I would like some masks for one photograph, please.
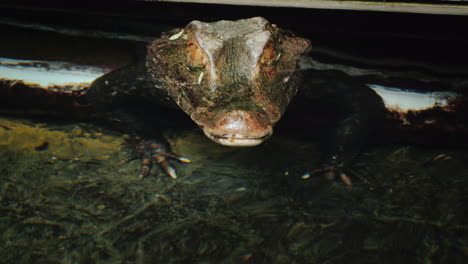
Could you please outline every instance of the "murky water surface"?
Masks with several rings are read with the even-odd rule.
[[[339,181],[327,181],[317,174],[307,178],[301,177],[305,171],[319,167],[320,157],[317,138],[297,137],[292,131],[280,132],[263,145],[253,148],[228,148],[213,143],[196,128],[163,131],[175,152],[191,159],[191,164],[175,164],[179,178],[174,181],[155,167],[150,176],[142,180],[138,179],[139,161],[134,161],[121,166],[117,163],[126,156],[123,135],[91,124],[67,120],[29,119],[7,116],[0,116],[0,263],[464,263],[468,257],[468,226],[466,222],[468,198],[468,150],[461,148],[412,144],[381,144],[374,142],[357,158],[350,171],[354,184],[348,187]]]

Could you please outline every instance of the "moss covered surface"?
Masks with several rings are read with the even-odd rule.
[[[26,120],[1,118],[0,123],[0,255],[0,263],[463,263],[468,256],[468,226],[466,222],[468,185],[467,152],[422,148],[415,146],[377,146],[360,156],[352,170],[369,181],[354,178],[354,185],[349,187],[339,182],[329,182],[315,175],[306,180],[300,177],[304,170],[318,166],[319,154],[311,141],[279,135],[257,148],[227,148],[212,143],[197,130],[165,133],[175,152],[192,159],[193,163],[176,165],[179,176],[177,181],[165,176],[156,168],[142,181],[137,179],[139,165],[137,160],[121,167],[116,165],[125,155],[121,147],[122,137],[86,124],[38,124]]]

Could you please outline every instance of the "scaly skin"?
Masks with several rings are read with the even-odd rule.
[[[343,171],[351,158],[356,154],[364,139],[383,116],[384,108],[381,100],[371,89],[340,72],[329,71],[323,72],[311,70],[304,72],[304,80],[298,68],[300,57],[309,50],[310,42],[278,27],[259,17],[249,19],[205,23],[198,21],[191,22],[184,29],[178,28],[164,34],[147,47],[146,64],[142,63],[109,73],[96,80],[87,92],[88,101],[96,110],[96,116],[101,119],[109,120],[119,128],[145,137],[137,152],[143,163],[140,178],[148,174],[152,163],[158,163],[170,176],[175,177],[175,172],[167,160],[178,156],[172,153],[162,137],[156,133],[167,112],[159,107],[180,108],[198,125],[209,138],[218,143],[229,146],[254,146],[260,144],[272,135],[274,126],[280,119],[299,89],[300,96],[295,104],[306,104],[305,109],[313,109],[316,98],[335,98],[339,105],[338,109],[340,113],[336,132],[327,145],[323,172],[331,178],[338,174],[345,182],[349,182]]]

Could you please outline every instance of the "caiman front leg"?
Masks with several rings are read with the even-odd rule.
[[[351,185],[351,179],[347,176],[346,171],[353,159],[359,152],[370,136],[383,121],[385,116],[385,108],[382,99],[371,89],[367,85],[344,73],[339,71],[329,70],[325,71],[311,70],[305,71],[304,89],[306,97],[311,100],[317,99],[321,102],[326,102],[324,109],[332,110],[336,111],[336,115],[338,120],[333,131],[322,147],[325,154],[323,164],[321,168],[312,170],[306,173],[306,175],[321,173],[328,179],[333,179],[338,176],[346,185]]]
[[[191,161],[172,152],[168,143],[160,132],[160,128],[169,126],[174,123],[169,113],[174,110],[166,95],[160,93],[156,86],[161,85],[148,76],[144,63],[138,63],[106,74],[95,80],[86,94],[87,103],[94,109],[95,120],[99,124],[130,135],[127,143],[130,149],[130,154],[119,163],[122,165],[136,159],[142,160],[139,175],[140,180],[149,175],[152,167],[156,164],[172,178],[177,178],[176,172],[170,161],[171,159],[186,163]]]

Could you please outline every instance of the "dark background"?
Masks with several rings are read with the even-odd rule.
[[[311,39],[315,52],[324,48],[335,50],[363,58],[371,58],[375,60],[398,60],[437,65],[440,68],[444,68],[458,72],[465,72],[468,64],[468,29],[468,16],[438,15],[335,10],[220,5],[121,1],[98,1],[90,2],[66,1],[55,3],[45,1],[27,2],[0,2],[0,24],[20,24],[32,27],[40,25],[62,28],[109,32],[120,34],[124,33],[145,36],[149,38],[156,37],[163,31],[176,26],[183,26],[192,20],[213,21],[223,19],[236,19],[257,16],[263,16],[273,23]]]

